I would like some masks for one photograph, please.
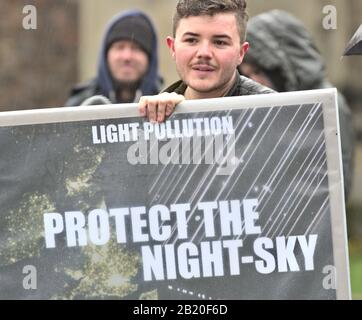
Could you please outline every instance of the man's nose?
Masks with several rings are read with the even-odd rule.
[[[133,54],[133,50],[130,48],[123,48],[120,52],[120,57],[127,60],[131,58]]]
[[[201,42],[198,47],[197,56],[200,57],[207,58],[211,58],[212,56],[212,48],[211,44],[207,41],[203,41],[205,42]]]

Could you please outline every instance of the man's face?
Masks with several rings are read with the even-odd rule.
[[[185,94],[186,98],[204,98],[219,97],[225,95],[232,85],[235,79],[237,66],[241,63],[248,48],[248,43],[241,44],[236,22],[236,17],[231,13],[222,13],[212,16],[193,16],[181,19],[177,28],[175,38],[168,37],[167,42],[172,55],[175,60],[178,73],[182,80],[187,84],[188,88]]]
[[[132,84],[137,82],[144,76],[147,71],[149,63],[147,54],[143,51],[139,45],[132,41],[126,40],[119,40],[121,41],[114,42],[109,49],[107,55],[107,60],[110,71],[114,79],[120,83],[126,83]]]

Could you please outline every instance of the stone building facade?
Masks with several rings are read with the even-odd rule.
[[[0,35],[0,110],[4,111],[61,106],[66,98],[70,87],[77,80],[78,68],[77,63],[78,41],[78,1],[68,0],[57,1],[47,0],[35,0],[31,1],[21,0],[2,0],[1,4]],[[35,9],[36,19],[31,21],[29,19],[34,11],[26,10],[30,4]],[[26,29],[30,26],[35,26],[35,29]]]

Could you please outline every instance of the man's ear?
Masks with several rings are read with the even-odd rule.
[[[240,51],[240,61],[239,65],[243,60],[245,55],[249,48],[249,44],[246,40],[241,46]]]
[[[166,39],[167,45],[170,51],[172,57],[174,58],[175,56],[175,48],[174,43],[175,45],[175,39],[169,36]]]

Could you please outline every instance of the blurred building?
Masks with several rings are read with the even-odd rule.
[[[0,39],[0,111],[36,108],[50,106],[61,106],[66,96],[65,91],[69,89],[73,83],[77,81],[78,75],[78,30],[79,26],[77,1],[67,0],[56,1],[48,0],[37,0],[33,1],[21,0],[1,0]],[[23,13],[25,5],[33,5],[36,9],[36,29],[25,29],[23,23],[28,15]]]
[[[1,63],[0,80],[0,104],[1,108],[23,108],[53,106],[59,106],[69,87],[78,81],[88,79],[95,74],[97,58],[102,35],[106,24],[113,15],[122,10],[133,8],[144,10],[151,16],[159,33],[161,68],[166,84],[178,78],[165,42],[166,36],[171,34],[172,15],[177,0],[56,0],[1,0],[2,19],[0,21],[0,59]],[[362,22],[362,1],[358,0],[341,1],[333,0],[308,0],[301,2],[286,0],[248,0],[249,16],[274,8],[283,9],[291,12],[304,22],[307,28],[311,33],[326,60],[329,76],[332,82],[352,99],[362,101],[359,82],[362,59],[358,55],[341,59],[341,55],[348,41]],[[22,11],[25,5],[33,4],[37,9],[37,30],[25,30],[21,24],[25,15]],[[337,11],[336,29],[325,29],[322,22],[326,15],[323,10],[326,6],[334,6]],[[13,86],[18,89],[13,93]]]

